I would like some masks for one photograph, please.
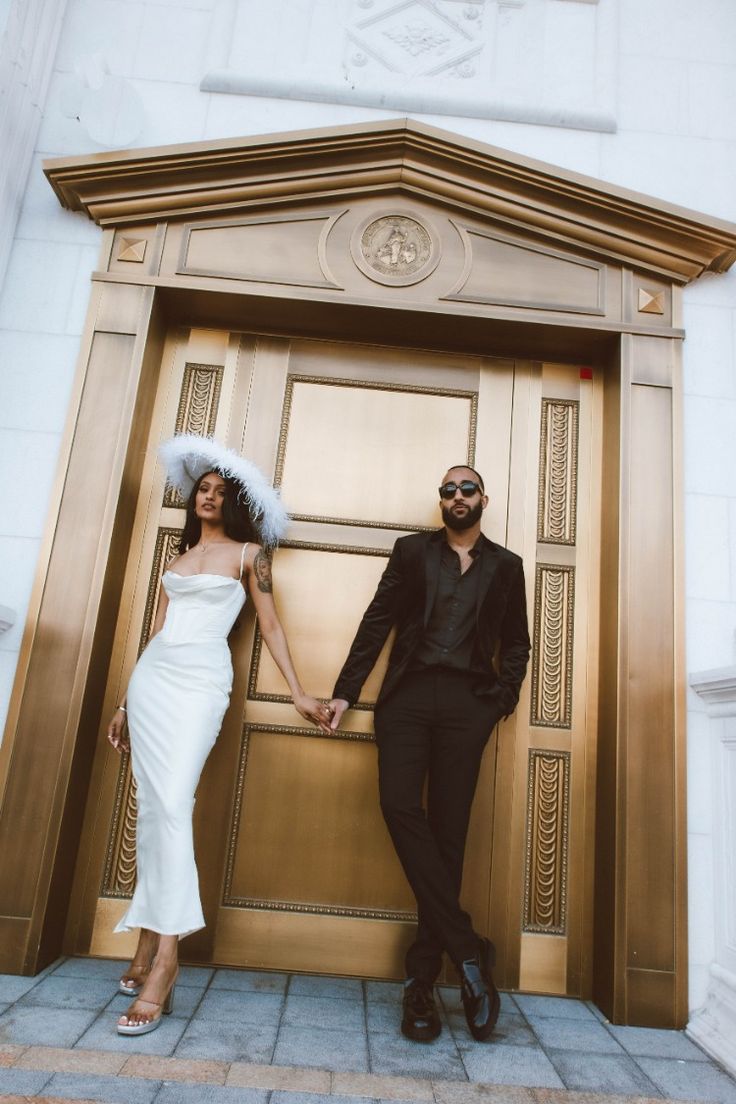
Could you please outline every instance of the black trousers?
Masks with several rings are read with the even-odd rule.
[[[477,954],[478,942],[469,914],[461,909],[459,902],[467,829],[483,751],[501,713],[495,701],[472,693],[473,677],[468,673],[435,667],[408,673],[389,698],[376,709],[375,726],[379,757],[379,786],[382,811],[398,856],[418,903],[418,933],[406,956],[406,975],[432,983],[439,973],[444,949],[457,967]],[[426,811],[423,802],[425,779],[427,783]]]

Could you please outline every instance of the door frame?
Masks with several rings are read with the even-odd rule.
[[[0,757],[0,970],[33,974],[61,952],[107,670],[157,378],[167,330],[176,321],[261,330],[293,333],[364,340],[379,331],[384,342],[459,351],[584,363],[604,376],[601,652],[597,800],[593,997],[613,1022],[680,1028],[687,1018],[684,671],[682,533],[681,286],[707,268],[723,272],[736,256],[736,227],[408,121],[398,122],[54,161],[45,169],[63,204],[90,213],[105,229],[82,340],[78,369]],[[476,219],[475,234],[495,248],[514,231],[519,262],[539,285],[538,254],[599,273],[599,302],[582,310],[550,301],[520,303],[466,295],[423,297],[435,275],[397,300],[385,284],[346,290],[335,280],[321,284],[188,270],[182,243],[182,219],[193,229],[219,213],[221,226],[237,215],[287,208],[290,224],[307,198],[304,222],[318,222],[313,203],[339,195],[343,206],[366,198],[422,216],[427,200]],[[325,236],[315,246],[327,272]]]

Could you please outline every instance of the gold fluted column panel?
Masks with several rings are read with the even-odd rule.
[[[686,826],[682,561],[681,511],[678,499],[681,458],[679,342],[653,337],[627,335],[622,338],[619,383],[609,387],[608,433],[622,444],[617,458],[613,448],[608,452],[609,473],[604,482],[604,571],[613,585],[604,603],[601,677],[603,703],[600,751],[597,913],[613,917],[611,928],[597,927],[595,999],[615,1022],[664,1027],[682,1026],[687,1017]]]
[[[106,673],[105,663],[121,591],[121,555],[126,553],[141,456],[146,445],[151,393],[148,377],[160,364],[160,341],[152,288],[98,285],[92,293],[71,415],[67,426],[51,512],[56,518],[42,553],[44,576],[32,598],[3,748],[3,798],[0,813],[0,971],[35,972],[58,954],[75,864],[91,756],[96,741]],[[85,441],[85,449],[74,449],[75,439]]]

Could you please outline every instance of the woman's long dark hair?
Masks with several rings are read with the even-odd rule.
[[[242,543],[260,541],[260,536],[251,516],[247,504],[239,498],[238,487],[234,481],[214,470],[202,474],[196,482],[189,496],[186,506],[186,519],[179,543],[178,553],[182,554],[199,543],[201,536],[201,521],[196,515],[196,498],[201,482],[207,475],[216,474],[225,480],[225,489],[222,511],[225,535],[229,538]]]

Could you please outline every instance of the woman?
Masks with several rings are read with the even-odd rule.
[[[303,693],[273,601],[270,562],[265,548],[275,545],[289,521],[277,494],[254,465],[211,440],[187,435],[174,438],[161,447],[169,483],[188,498],[186,519],[177,555],[164,571],[158,608],[148,644],[131,676],[127,695],[110,722],[106,736],[117,751],[130,750],[137,791],[137,884],[131,904],[115,931],[141,930],[136,954],[119,984],[122,992],[138,997],[117,1024],[120,1034],[142,1034],[157,1028],[162,1014],[170,1012],[178,965],[178,939],[204,926],[192,841],[192,812],[195,790],[204,764],[219,732],[232,687],[232,664],[226,639],[249,594],[254,604],[262,637],[288,684],[296,711],[328,733],[331,713],[328,707]]]

